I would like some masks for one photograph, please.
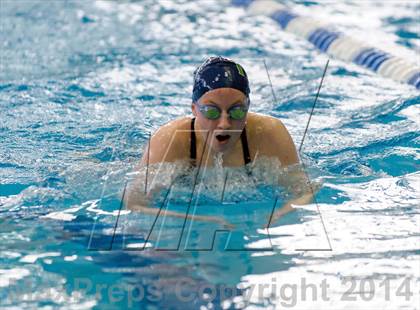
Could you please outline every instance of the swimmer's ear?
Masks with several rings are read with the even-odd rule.
[[[194,103],[192,103],[191,108],[192,108],[192,112],[195,118],[196,116],[196,107]]]

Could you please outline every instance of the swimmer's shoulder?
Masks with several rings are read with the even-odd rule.
[[[170,134],[172,134],[176,132],[178,133],[185,134],[190,130],[191,122],[192,118],[187,116],[188,117],[182,117],[171,121],[163,125],[157,130],[153,136],[160,136]]]
[[[169,122],[162,126],[152,135],[149,147],[150,147],[150,152],[147,148],[145,154],[149,151],[149,163],[151,164],[161,162],[173,162],[179,160],[185,160],[189,155],[191,117],[182,117]],[[145,160],[145,155],[143,158],[143,163]]]
[[[249,112],[247,120],[247,131],[253,136],[258,139],[264,138],[265,137],[274,138],[278,137],[279,138],[289,132],[288,131],[280,119],[271,116],[258,113]]]
[[[247,133],[249,136],[251,144],[258,149],[260,156],[277,157],[284,166],[294,164],[298,162],[298,159],[294,143],[287,129],[280,119],[267,115],[249,112],[247,122]]]

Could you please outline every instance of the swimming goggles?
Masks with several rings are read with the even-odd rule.
[[[214,105],[202,105],[197,102],[195,103],[204,117],[211,120],[215,120],[221,117],[222,112],[220,108]],[[241,120],[245,118],[248,111],[248,104],[245,105],[241,104],[239,105],[235,105],[228,109],[227,113],[228,113],[230,119],[235,120]]]

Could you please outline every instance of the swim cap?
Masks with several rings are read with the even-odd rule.
[[[192,97],[192,101],[195,102],[208,91],[219,88],[234,88],[244,93],[248,97],[250,92],[248,79],[245,71],[242,66],[227,58],[219,56],[215,57],[210,57],[205,60],[203,64],[198,67],[194,72],[194,83]]]

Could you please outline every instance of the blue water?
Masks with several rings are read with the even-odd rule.
[[[420,277],[419,214],[419,93],[412,87],[387,80],[354,65],[331,59],[322,90],[302,148],[301,158],[311,177],[323,184],[313,204],[302,206],[273,225],[269,235],[261,228],[275,200],[272,188],[259,183],[245,192],[240,178],[230,178],[224,202],[218,200],[220,189],[212,187],[197,206],[209,214],[221,214],[237,226],[232,235],[218,233],[212,251],[197,251],[212,247],[208,235],[222,227],[209,223],[185,228],[181,246],[177,250],[182,220],[168,219],[146,239],[154,218],[120,210],[123,190],[141,155],[149,134],[168,121],[189,114],[192,73],[204,56],[219,54],[239,60],[247,70],[251,80],[251,110],[281,118],[291,133],[296,145],[300,144],[327,57],[314,50],[310,43],[284,32],[269,18],[250,16],[242,9],[225,6],[216,1],[18,1],[0,0],[0,7],[0,120],[0,306],[5,308],[124,309],[270,308],[315,309],[418,309]],[[413,1],[393,1],[299,2],[285,1],[298,13],[336,24],[341,31],[418,64],[419,36],[419,4]],[[319,287],[315,297],[302,298],[302,281]],[[173,208],[185,208],[188,197],[188,185],[178,190],[182,202],[173,202]],[[328,284],[327,299],[320,296],[323,281]],[[216,171],[215,176],[224,178],[224,172]]]

